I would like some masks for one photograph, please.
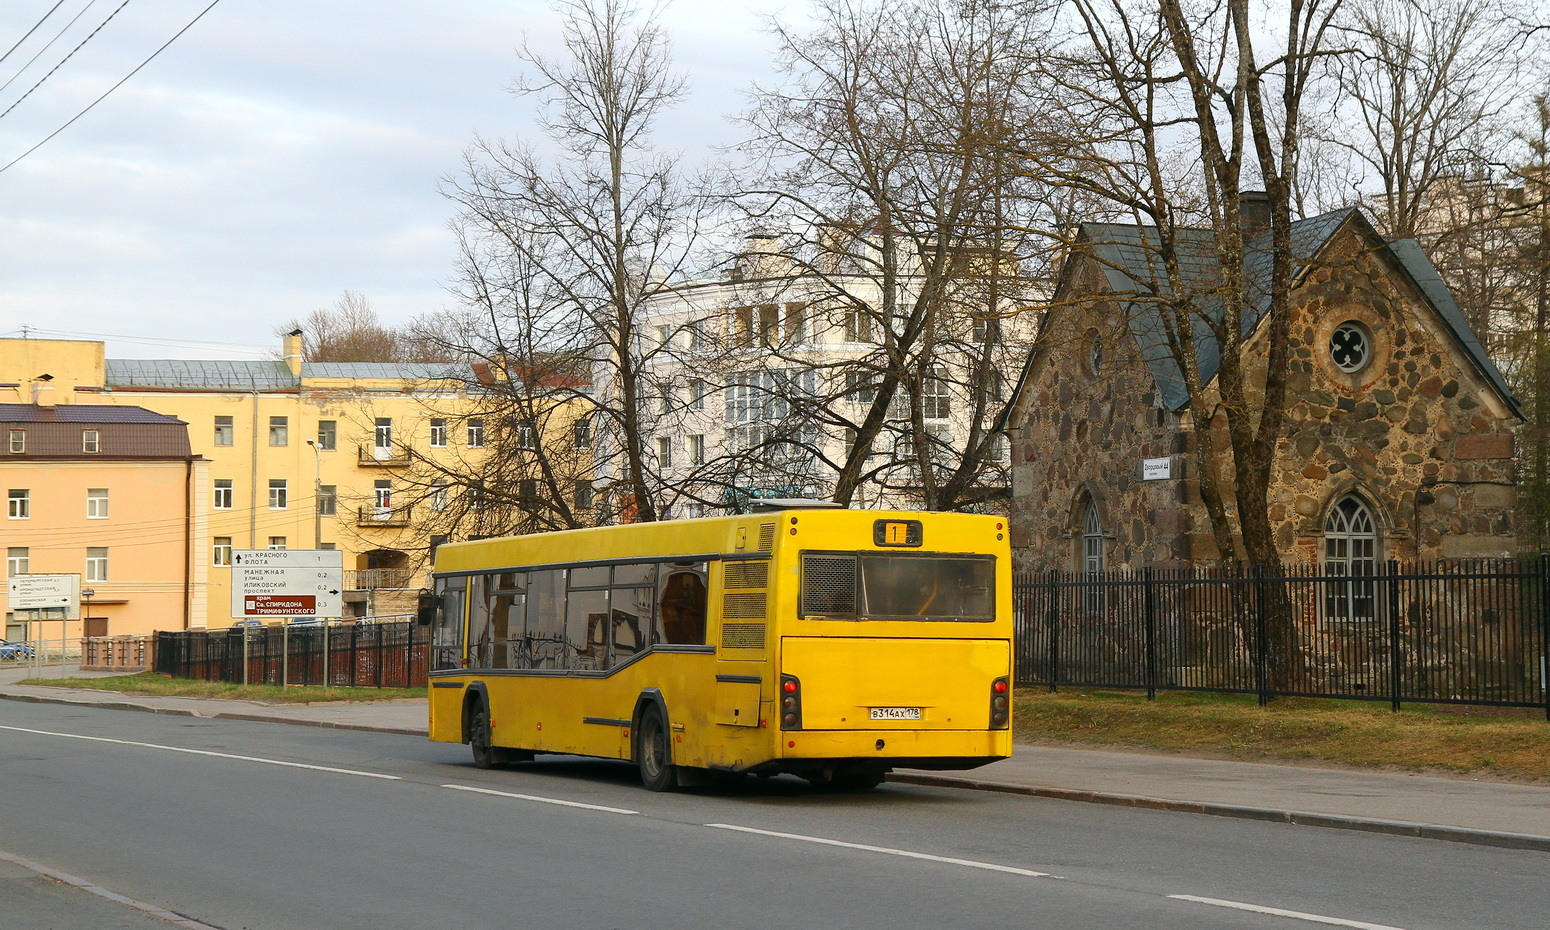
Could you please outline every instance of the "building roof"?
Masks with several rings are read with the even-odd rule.
[[[0,403],[0,423],[23,423],[134,424],[186,425],[185,421],[176,417],[154,412],[138,406],[121,406],[64,404],[46,407],[30,404]]]
[[[1184,281],[1171,289],[1159,256],[1157,231],[1153,226],[1084,223],[1081,230],[1100,266],[1110,291],[1123,300],[1130,330],[1152,374],[1163,405],[1175,412],[1189,406],[1190,391],[1169,344],[1158,290],[1168,290],[1193,302],[1192,329],[1196,359],[1202,383],[1209,383],[1220,367],[1220,347],[1207,321],[1220,319],[1223,311],[1222,288],[1214,234],[1208,229],[1178,229],[1178,261]],[[1520,417],[1522,412],[1500,372],[1492,362],[1431,262],[1412,239],[1387,246],[1401,269],[1408,275],[1452,332],[1472,364]],[[1271,235],[1268,229],[1247,244],[1244,262],[1246,302],[1240,327],[1244,338],[1254,331],[1271,307]],[[1371,230],[1356,208],[1347,208],[1292,222],[1291,227],[1294,282],[1345,225],[1354,218]]]
[[[278,391],[298,390],[303,379],[323,378],[336,379],[427,381],[442,380],[462,380],[464,376],[455,366],[445,363],[303,362],[301,376],[294,376],[283,361],[167,360],[106,359],[106,387],[196,390]]]

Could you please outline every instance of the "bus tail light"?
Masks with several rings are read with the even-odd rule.
[[[799,680],[794,676],[783,674],[780,677],[780,729],[785,730],[798,730],[802,728],[801,707],[801,692]]]
[[[994,680],[991,687],[990,706],[990,728],[995,729],[1005,729],[1009,726],[1011,685],[1008,677],[1002,677]]]

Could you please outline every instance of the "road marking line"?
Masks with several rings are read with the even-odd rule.
[[[12,854],[0,850],[0,859],[17,865],[41,875],[72,886],[78,889],[127,906],[189,930],[219,930],[221,929],[183,916],[155,905],[137,901],[98,886],[88,880],[53,869]]]
[[[1059,878],[1048,873],[985,862],[929,854],[893,848],[854,843],[812,836],[765,830],[729,824],[711,823],[704,826],[714,828],[866,851],[993,871],[1029,877]]]
[[[606,812],[630,815],[639,815],[638,811],[592,804],[503,791],[466,785],[446,784],[440,787],[457,790],[570,807]]]
[[[1403,930],[1396,927],[1351,920],[1239,902],[1189,895],[1168,895],[1172,899],[1186,901],[1288,918],[1329,925],[1353,928],[1360,930]]]
[[[108,738],[8,726],[0,726],[0,730],[4,730],[136,747],[272,765],[387,780],[402,780],[400,776],[292,762],[219,752]]]

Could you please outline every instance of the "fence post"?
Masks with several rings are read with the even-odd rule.
[[[1255,615],[1256,647],[1257,655],[1255,664],[1256,686],[1259,707],[1267,706],[1270,700],[1270,692],[1268,626],[1265,614],[1265,582],[1262,565],[1256,562],[1251,566],[1251,576],[1253,588],[1253,608]]]
[[[1398,562],[1391,558],[1386,564],[1386,570],[1388,574],[1386,598],[1389,617],[1390,650],[1390,672],[1391,710],[1397,712],[1401,709],[1402,657],[1402,648],[1400,636],[1400,626]]]
[[[1049,666],[1049,689],[1052,693],[1057,690],[1059,653],[1059,620],[1058,613],[1059,601],[1058,570],[1052,569],[1049,574],[1049,608],[1047,612],[1047,620],[1049,640],[1048,650]]]
[[[1143,601],[1145,637],[1145,671],[1148,701],[1155,700],[1157,691],[1156,658],[1156,626],[1154,580],[1154,570],[1150,567],[1142,568]]]
[[[1542,553],[1539,558],[1538,575],[1541,629],[1540,669],[1541,683],[1541,690],[1547,721],[1550,721],[1550,553]]]

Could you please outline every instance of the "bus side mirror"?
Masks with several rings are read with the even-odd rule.
[[[422,591],[418,597],[416,619],[419,626],[433,626],[441,606],[441,597],[429,591]]]

